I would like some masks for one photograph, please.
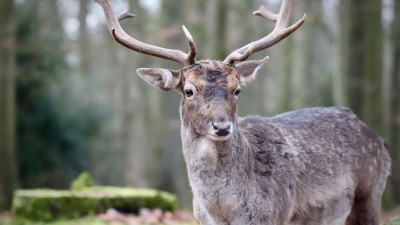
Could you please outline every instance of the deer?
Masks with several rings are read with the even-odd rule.
[[[104,11],[108,29],[114,39],[120,44],[133,51],[179,63],[182,67],[177,70],[158,68],[139,68],[136,73],[150,85],[162,91],[175,91],[182,95],[179,110],[181,125],[181,137],[184,160],[187,168],[189,183],[193,193],[193,213],[200,224],[213,225],[379,225],[381,199],[390,171],[391,162],[385,141],[362,121],[348,108],[340,106],[306,108],[270,117],[251,116],[239,117],[237,113],[239,95],[243,86],[254,79],[261,66],[267,62],[268,57],[257,60],[248,60],[251,54],[268,48],[276,44],[298,29],[305,21],[306,15],[289,27],[289,19],[294,0],[283,0],[279,12],[275,14],[262,5],[254,14],[275,23],[273,31],[260,39],[245,45],[232,52],[223,60],[196,60],[196,45],[193,38],[185,26],[181,26],[189,45],[188,53],[178,50],[165,48],[142,42],[127,34],[120,25],[121,20],[135,16],[126,10],[120,14],[116,14],[109,0],[96,0]]]

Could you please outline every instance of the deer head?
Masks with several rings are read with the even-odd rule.
[[[257,60],[240,63],[235,66],[218,61],[210,60],[205,60],[197,62],[178,71],[152,68],[146,69],[138,69],[138,75],[153,86],[161,90],[175,90],[182,93],[181,110],[182,122],[193,126],[197,132],[213,140],[226,140],[234,128],[236,115],[237,101],[242,85],[255,76],[255,71],[267,61],[268,57],[261,60]]]
[[[293,25],[288,27],[293,0],[284,0],[278,14],[272,13],[262,6],[252,13],[276,23],[274,30],[266,36],[254,42],[248,44],[234,51],[223,61],[208,60],[196,61],[196,45],[188,30],[183,25],[182,27],[188,41],[190,50],[187,54],[179,50],[168,49],[141,42],[128,35],[122,28],[119,21],[134,16],[126,11],[119,15],[115,14],[108,0],[96,0],[102,7],[105,12],[108,28],[115,40],[131,50],[177,62],[184,66],[179,70],[175,70],[156,68],[142,68],[137,70],[138,75],[152,86],[164,91],[175,90],[182,94],[181,109],[182,125],[193,127],[195,132],[216,141],[227,140],[235,128],[238,96],[243,85],[254,78],[258,69],[267,61],[269,57],[259,60],[244,61],[252,54],[267,48],[279,42],[296,30],[305,22],[305,16]]]

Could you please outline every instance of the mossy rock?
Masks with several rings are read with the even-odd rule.
[[[14,193],[14,197],[12,207],[12,211],[16,220],[25,221],[47,222],[62,219],[72,219],[104,212],[111,207],[122,212],[137,213],[140,208],[159,208],[165,211],[174,211],[177,206],[177,200],[175,195],[165,192],[148,189],[123,188],[117,187],[106,187],[94,186],[75,191],[65,191],[46,189],[18,190]]]

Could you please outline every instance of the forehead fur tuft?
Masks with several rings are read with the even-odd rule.
[[[184,73],[188,72],[193,74],[202,75],[210,73],[212,73],[215,75],[219,74],[222,75],[226,75],[224,76],[231,74],[235,69],[234,67],[228,64],[226,64],[220,61],[214,60],[202,60],[194,64],[187,67],[183,68],[183,73]]]
[[[220,61],[210,60],[202,60],[192,65],[187,67],[182,70],[182,76],[183,82],[188,81],[196,85],[200,88],[200,87],[204,87],[208,85],[221,85],[221,87],[226,87],[230,89],[232,88],[236,88],[240,81],[239,74],[235,67],[224,63]]]

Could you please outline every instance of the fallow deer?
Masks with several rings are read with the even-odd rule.
[[[108,0],[97,0],[104,10],[109,30],[115,40],[131,50],[181,63],[183,67],[179,70],[143,68],[137,70],[138,75],[151,85],[163,91],[175,90],[183,96],[180,104],[181,132],[183,151],[193,195],[194,214],[201,224],[264,225],[286,225],[291,224],[328,225],[377,225],[379,220],[381,198],[390,169],[390,159],[384,141],[353,114],[351,110],[343,107],[317,108],[309,108],[286,113],[269,118],[255,116],[237,117],[237,104],[241,86],[254,78],[257,71],[268,59],[245,61],[251,54],[267,48],[279,42],[300,27],[305,22],[305,16],[293,25],[288,26],[293,0],[283,0],[279,13],[275,14],[262,7],[253,13],[276,23],[273,31],[268,35],[236,50],[226,57],[225,61],[209,60],[195,61],[196,46],[192,37],[184,26],[183,29],[189,43],[190,50],[188,54],[178,50],[162,48],[138,41],[126,33],[118,21],[135,16],[126,11],[120,15],[116,15]]]

